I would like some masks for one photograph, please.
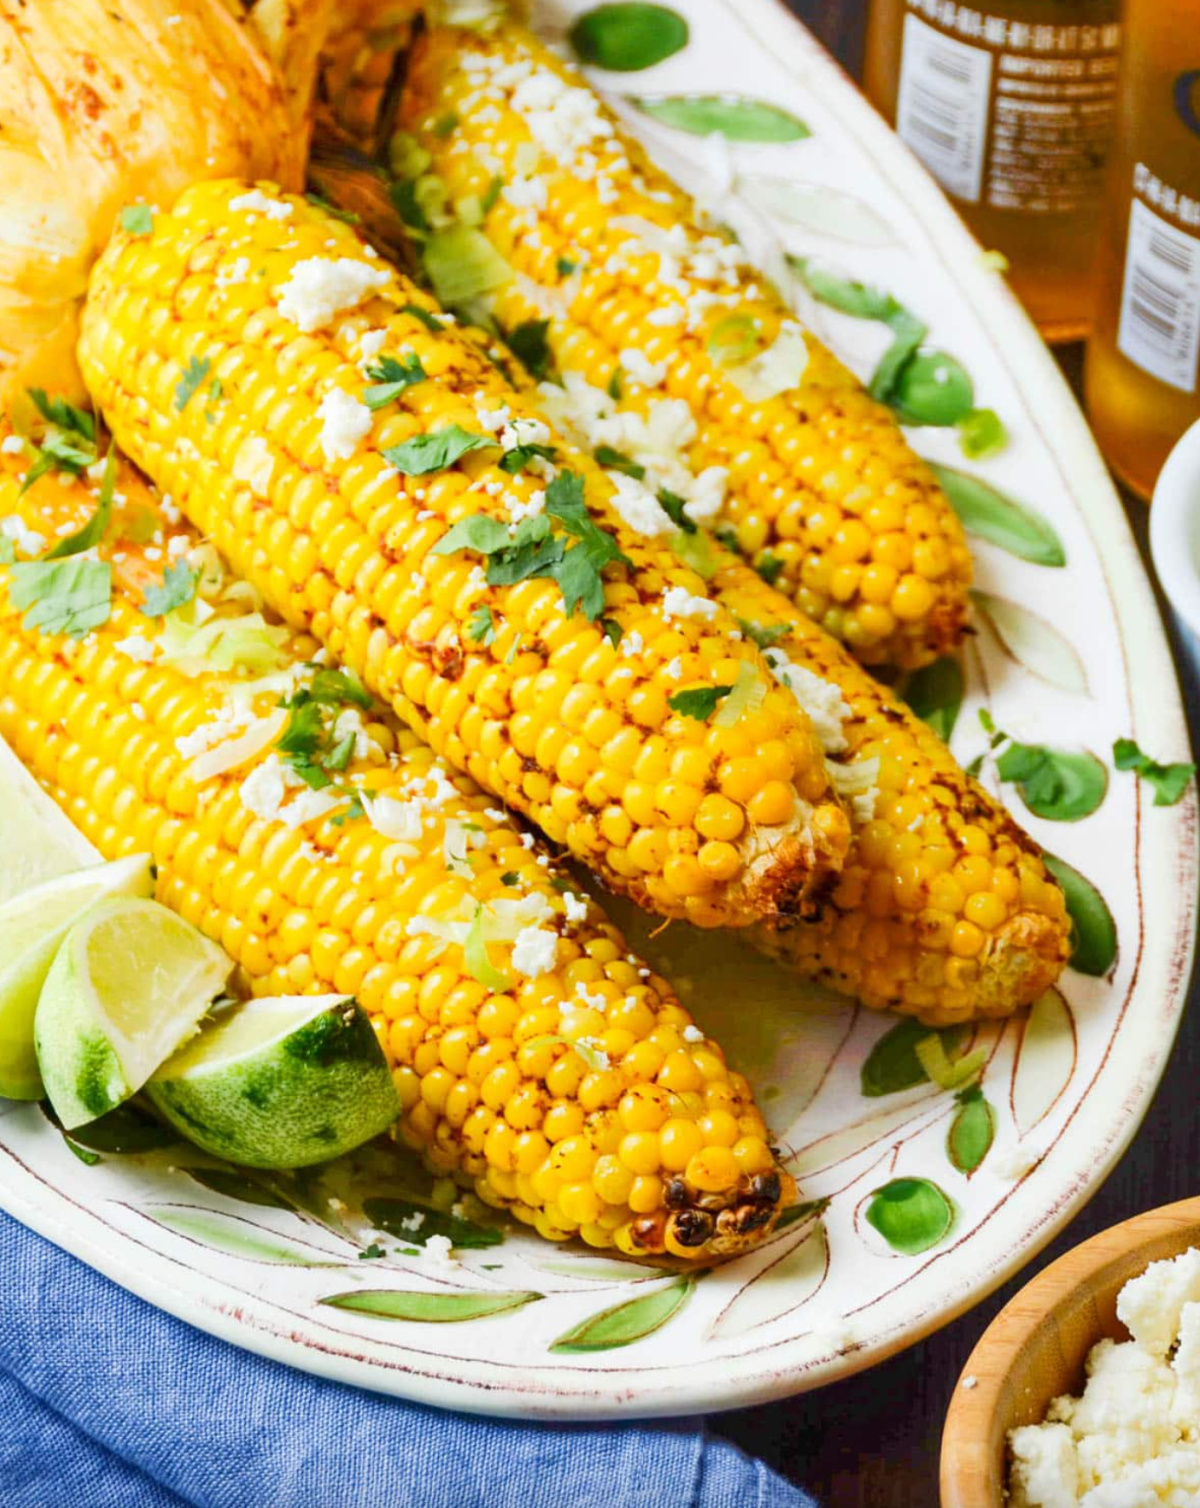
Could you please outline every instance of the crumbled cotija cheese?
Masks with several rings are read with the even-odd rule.
[[[1192,1248],[1173,1259],[1153,1263],[1121,1289],[1116,1312],[1134,1339],[1123,1343],[1106,1338],[1093,1347],[1087,1362],[1088,1381],[1082,1397],[1060,1396],[1051,1403],[1044,1423],[1011,1430],[1010,1508],[1194,1508],[1200,1501],[1200,1250]]]
[[[288,280],[279,291],[278,306],[281,315],[292,322],[304,333],[311,333],[329,324],[338,313],[355,308],[372,293],[387,285],[390,276],[384,269],[372,267],[354,258],[344,257],[336,259],[313,257],[301,261],[294,266]]]
[[[359,443],[370,431],[373,422],[370,409],[341,388],[333,388],[323,396],[318,409],[318,416],[322,423],[320,442],[325,458],[330,461],[350,459]]]
[[[261,213],[274,220],[282,220],[292,215],[293,205],[287,202],[272,198],[256,189],[229,200],[229,210],[251,213]]]

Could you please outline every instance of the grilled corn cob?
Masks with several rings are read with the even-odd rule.
[[[450,204],[483,206],[481,228],[512,271],[485,295],[488,310],[505,330],[549,318],[548,342],[560,372],[580,374],[602,391],[616,372],[631,402],[642,409],[664,394],[687,401],[696,419],[685,448],[693,471],[719,468],[729,488],[719,514],[743,553],[862,661],[914,668],[955,647],[966,620],[970,559],[961,527],[926,466],[908,447],[895,420],[791,314],[726,234],[698,231],[696,206],[653,165],[581,80],[525,30],[510,24],[488,34],[433,25],[417,38],[409,63],[400,121],[419,145],[417,160],[395,164],[401,171],[434,174]],[[417,194],[417,201],[437,219],[439,200]]]
[[[778,675],[815,674],[838,687],[844,700],[840,725],[842,787],[853,791],[855,771],[872,784],[868,795],[852,802],[852,840],[845,864],[818,916],[774,936],[760,928],[753,934],[757,945],[793,968],[850,994],[873,1009],[893,1009],[936,1026],[1008,1014],[1031,1003],[1052,984],[1068,960],[1070,928],[1062,892],[1047,871],[1039,849],[1004,808],[960,768],[938,736],[821,630],[728,552],[714,550],[713,593],[763,640]]]
[[[873,1009],[894,1009],[935,1024],[1008,1014],[1034,1001],[1061,971],[1070,946],[1062,893],[1049,875],[1034,843],[978,783],[965,775],[938,737],[842,647],[739,558],[693,524],[687,504],[679,517],[694,530],[670,534],[673,544],[703,568],[710,592],[763,647],[774,676],[803,695],[827,754],[832,779],[848,800],[852,839],[842,870],[814,918],[787,929],[756,932],[757,943],[778,959],[853,996]],[[576,403],[564,403],[562,388],[543,383],[543,403],[562,418],[565,432],[583,449],[596,449],[613,432],[628,435],[650,486],[695,491],[691,473],[636,444],[640,417],[620,401],[575,384]],[[659,533],[670,532],[674,523],[661,509],[644,522]]]
[[[278,200],[236,184],[199,184],[143,236],[120,234],[97,266],[82,325],[81,368],[118,440],[286,620],[310,631],[448,759],[649,908],[706,925],[765,922],[800,912],[835,873],[848,843],[848,820],[832,791],[819,742],[797,700],[773,681],[760,653],[670,550],[637,537],[608,505],[615,486],[588,458],[570,452],[479,351],[438,317],[431,301],[373,258],[351,229],[298,198]],[[714,791],[738,814],[734,836],[708,836],[704,803]],[[724,726],[718,703],[745,710]]]
[[[228,949],[258,993],[353,993],[373,1018],[405,1109],[396,1134],[432,1166],[556,1240],[578,1235],[591,1245],[703,1259],[739,1251],[764,1237],[795,1187],[776,1165],[747,1083],[694,1025],[666,982],[641,963],[592,901],[571,892],[544,849],[392,718],[367,706],[351,679],[315,662],[316,641],[265,622],[251,588],[228,577],[217,558],[123,459],[117,470],[112,521],[99,544],[62,560],[0,566],[0,732],[105,857],[152,851],[159,898]],[[0,440],[0,536],[7,557],[43,554],[95,514],[98,490],[85,476],[46,475],[20,498],[18,477],[30,464],[17,442]],[[88,597],[92,618],[64,621]],[[186,600],[163,614],[165,589]],[[177,573],[199,586],[190,598]]]

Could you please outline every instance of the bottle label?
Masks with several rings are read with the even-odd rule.
[[[1015,21],[944,0],[906,0],[897,109],[897,130],[946,190],[965,203],[1035,213],[1068,213],[1096,203],[1115,115],[1119,25],[1042,25]]]
[[[1135,169],[1117,343],[1124,356],[1148,373],[1184,393],[1196,392],[1200,337],[1200,237],[1153,210],[1141,195],[1151,198],[1174,219],[1200,228],[1200,204],[1162,183],[1140,162]]]

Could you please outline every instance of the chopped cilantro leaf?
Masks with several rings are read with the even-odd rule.
[[[657,495],[658,502],[676,527],[689,534],[695,533],[698,525],[685,513],[686,500],[677,494],[666,488],[661,488]]]
[[[60,398],[50,398],[42,388],[28,388],[27,394],[43,417],[63,431],[77,434],[94,444],[96,437],[96,428],[93,416]]]
[[[1134,771],[1155,789],[1155,806],[1168,806],[1176,804],[1181,798],[1188,784],[1197,771],[1194,763],[1161,764],[1142,752],[1136,742],[1130,739],[1117,739],[1113,746],[1114,767],[1122,771]]]
[[[490,607],[486,605],[476,609],[467,626],[467,633],[471,640],[483,646],[491,645],[495,638],[495,625]]]
[[[768,584],[774,586],[783,570],[784,562],[768,551],[763,554],[756,563],[757,572]]]
[[[548,339],[549,319],[525,321],[512,329],[506,337],[507,344],[533,378],[541,380],[548,376],[551,368],[551,354]]]
[[[553,576],[555,569],[563,559],[565,548],[564,539],[550,535],[548,521],[542,517],[523,521],[508,547],[490,555],[486,569],[486,577],[489,585],[502,586],[512,585],[535,576],[544,575]]]
[[[455,464],[462,456],[476,449],[494,446],[496,442],[490,437],[471,434],[455,424],[442,430],[417,436],[403,444],[385,449],[382,453],[387,461],[398,468],[403,475],[418,476],[444,470]]]
[[[568,277],[576,271],[578,264],[566,256],[557,258],[556,269],[559,275],[563,277]]]
[[[391,356],[385,356],[375,365],[367,368],[367,376],[372,379],[372,385],[365,388],[362,395],[363,401],[368,408],[374,411],[393,401],[408,387],[425,380],[427,374],[418,356],[414,353],[409,353],[402,362]]]
[[[621,370],[619,366],[612,373],[606,388],[608,395],[616,401],[620,401],[623,395]]]
[[[319,666],[308,685],[301,688],[282,704],[291,707],[312,703],[329,707],[334,706],[355,705],[367,711],[371,706],[371,697],[357,677],[350,671]]]
[[[122,229],[132,236],[138,237],[148,235],[152,232],[154,216],[151,206],[144,204],[131,204],[123,207],[120,213],[120,222]]]
[[[214,402],[220,400],[223,395],[223,384],[220,378],[214,378],[209,385],[208,393],[210,400]]]
[[[76,476],[97,460],[94,448],[85,448],[72,442],[69,436],[54,428],[46,434],[38,451],[37,458],[26,474],[19,493],[24,494],[43,475],[51,471],[60,471]]]
[[[514,542],[503,524],[487,515],[477,514],[461,520],[450,529],[432,548],[430,553],[436,555],[451,554],[461,550],[469,550],[489,556],[511,546]]]
[[[67,634],[74,638],[82,638],[108,620],[111,610],[111,568],[110,563],[73,557],[61,560],[21,562],[11,566],[9,593],[14,608],[25,611],[24,626],[48,634]]]
[[[519,874],[514,871],[507,871],[501,875],[500,880],[501,884],[507,887],[511,887],[519,884]]]
[[[182,411],[200,387],[208,373],[211,364],[208,358],[199,359],[193,356],[189,361],[176,385],[174,397],[174,406],[177,411]]]
[[[194,596],[199,580],[199,573],[184,560],[168,563],[161,583],[154,583],[147,587],[141,609],[142,614],[149,617],[159,617],[187,604]]]
[[[713,686],[692,688],[678,692],[668,698],[668,705],[675,711],[682,715],[701,721],[707,721],[712,715],[720,701],[734,689],[732,685]]]
[[[484,514],[461,520],[434,546],[433,554],[448,554],[460,550],[472,550],[487,557],[486,578],[490,585],[507,586],[534,576],[548,576],[559,584],[568,616],[580,605],[590,621],[595,621],[604,609],[604,594],[601,573],[608,564],[630,564],[612,536],[594,523],[585,504],[583,479],[572,472],[562,472],[551,482],[546,491],[546,513],[523,520],[512,534],[504,524]],[[551,534],[551,519],[557,519],[577,542],[569,547],[563,537]]]
[[[614,648],[619,648],[623,635],[623,630],[621,624],[613,618],[605,616],[600,619],[600,626],[603,633]]]
[[[345,770],[354,754],[357,740],[355,732],[350,732],[334,744],[332,748],[322,761],[324,768],[338,772]]]
[[[409,303],[402,306],[400,312],[409,314],[415,318],[429,330],[434,333],[441,333],[445,328],[439,319],[429,311],[416,304]]]
[[[320,703],[307,701],[293,703],[287,725],[278,741],[277,747],[282,753],[309,756],[315,755],[323,742],[323,712]]]
[[[379,1259],[386,1256],[386,1250],[376,1242],[372,1242],[357,1254],[359,1260],[364,1260]]]
[[[96,509],[86,524],[73,534],[62,539],[42,557],[47,560],[59,559],[82,553],[99,544],[108,529],[112,515],[116,458],[114,449],[110,444]]]
[[[973,778],[978,778],[981,773],[985,755],[979,753],[970,763],[965,766],[965,773]]]
[[[459,123],[459,118],[456,112],[450,111],[439,117],[432,127],[433,135],[439,139],[444,139],[452,133]]]
[[[736,530],[726,524],[718,527],[713,531],[715,539],[725,548],[732,551],[738,551],[738,539]]]
[[[595,461],[603,467],[623,473],[637,480],[645,479],[646,469],[624,453],[608,445],[601,445],[593,452]]]
[[[789,632],[788,627],[784,625],[767,626],[739,617],[736,621],[740,630],[762,650],[770,649]]]
[[[488,186],[480,200],[480,206],[481,214],[486,216],[498,201],[504,185],[504,179],[500,176],[494,176],[490,181]]]
[[[580,542],[567,551],[552,573],[563,593],[565,606],[568,616],[580,605],[589,621],[594,621],[604,612],[604,593],[601,572],[610,564],[633,565],[620,549],[612,535],[595,525],[586,506],[583,479],[574,473],[564,470],[546,488],[546,514],[559,520]]]
[[[517,474],[526,468],[533,458],[538,457],[552,463],[557,458],[557,451],[554,447],[535,444],[517,445],[504,453],[499,462],[500,469],[511,475]]]
[[[308,191],[304,196],[307,202],[318,208],[331,217],[344,223],[355,224],[360,223],[360,216],[355,212],[338,207],[322,195],[313,191]]]

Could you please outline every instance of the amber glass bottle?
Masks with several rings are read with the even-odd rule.
[[[1200,0],[1126,0],[1126,42],[1118,129],[1102,221],[1096,322],[1086,357],[1085,393],[1092,426],[1111,466],[1138,492],[1148,498],[1167,454],[1184,429],[1200,417]]]
[[[1079,339],[1090,326],[1094,292],[1095,251],[1105,166],[1115,118],[1120,37],[1120,0],[979,0],[975,6],[939,0],[871,0],[864,81],[867,94],[936,177],[982,244],[1007,256],[1013,286],[1048,339]],[[1174,10],[1173,0],[1158,0],[1164,10]]]

